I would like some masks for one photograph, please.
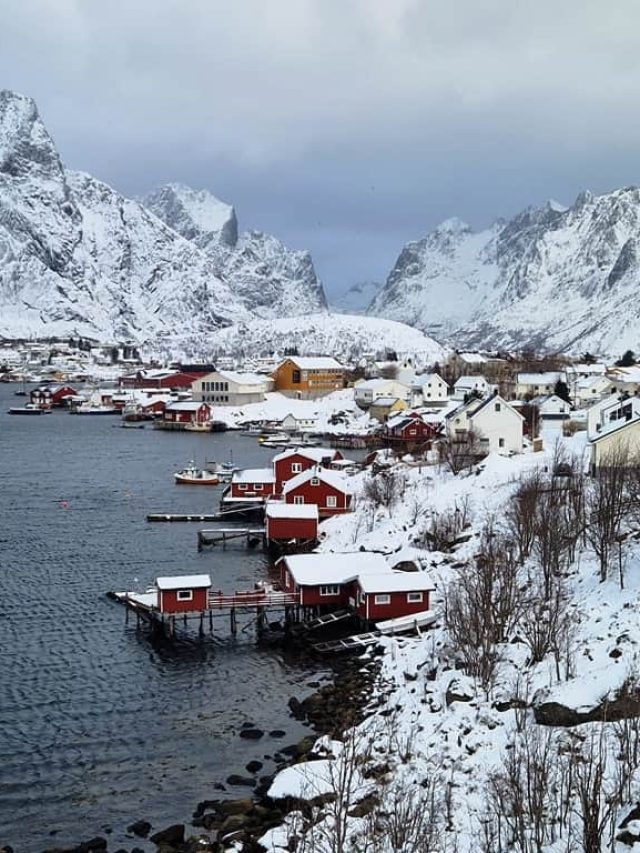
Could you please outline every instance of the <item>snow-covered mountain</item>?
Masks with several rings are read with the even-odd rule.
[[[373,317],[327,313],[303,316],[274,320],[256,320],[221,329],[198,343],[198,349],[213,358],[219,354],[250,357],[282,352],[284,347],[295,347],[300,355],[312,355],[323,354],[332,355],[339,359],[354,360],[364,354],[384,356],[385,352],[392,350],[400,357],[411,356],[420,364],[429,365],[446,357],[445,349],[433,339],[418,330],[396,322]]]
[[[423,239],[405,246],[384,286],[370,307],[370,313],[407,322],[456,344],[516,347],[539,347],[547,350],[584,349],[613,353],[640,346],[640,251],[640,190],[632,186],[599,196],[584,191],[569,209],[551,201],[539,208],[528,208],[509,221],[497,223],[487,231],[475,232],[458,220],[448,220]]]
[[[353,285],[343,292],[330,299],[330,305],[332,309],[343,313],[352,314],[364,313],[376,296],[382,285],[378,282],[367,280]]]
[[[219,200],[207,190],[197,191],[179,184],[169,184],[154,191],[145,197],[142,202],[169,226],[207,252],[214,264],[217,276],[224,280],[252,313],[264,318],[306,314],[325,310],[327,305],[323,287],[317,277],[309,251],[290,251],[276,237],[253,230],[239,235],[234,208]]]
[[[0,337],[83,335],[100,339],[130,339],[140,343],[190,333],[196,335],[254,317],[322,310],[326,304],[308,252],[289,252],[273,237],[251,233],[238,238],[234,209],[208,194],[173,185],[154,194],[149,201],[160,217],[141,202],[129,199],[89,175],[66,170],[32,99],[10,91],[0,91]]]

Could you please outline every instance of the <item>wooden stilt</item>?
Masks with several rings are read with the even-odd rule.
[[[236,613],[235,608],[232,608],[230,612],[230,619],[231,632],[234,636],[237,632]]]
[[[209,629],[212,634],[213,632],[213,614],[211,610],[209,612]]]

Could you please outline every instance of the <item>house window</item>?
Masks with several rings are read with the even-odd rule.
[[[329,585],[325,586],[320,586],[320,596],[335,596],[340,594],[340,587],[337,585]]]
[[[407,603],[418,603],[423,601],[423,592],[411,592],[407,594]]]
[[[330,495],[326,497],[326,507],[329,508],[336,508],[337,506],[337,500],[336,496]]]
[[[300,384],[301,380],[301,374],[300,370],[293,370],[292,373],[292,383],[295,384]]]
[[[193,590],[177,590],[177,601],[191,601],[193,598]]]
[[[300,495],[295,495],[294,498],[293,503],[298,505],[303,504],[304,504],[304,496]]]
[[[310,483],[312,486],[317,486],[320,484],[320,480],[316,477],[312,477],[314,478],[311,478]]]
[[[499,438],[499,443],[498,441],[499,447],[503,448],[505,445],[505,439],[503,438]]]
[[[298,462],[293,462],[295,463],[291,463],[291,472],[294,473],[300,473],[302,470],[302,463]]]
[[[376,594],[375,596],[374,603],[377,605],[389,605],[391,602],[391,598],[390,594]]]
[[[366,601],[366,596],[364,592],[360,590],[358,597],[358,601],[360,605],[364,605]]]
[[[238,484],[239,491],[246,491],[247,487],[247,484],[246,483],[242,483]]]
[[[253,486],[254,491],[262,491],[263,487],[263,484],[258,483],[254,483]]]
[[[500,412],[501,410],[501,404],[499,403],[495,403],[494,409],[496,412]]]
[[[416,429],[412,429],[407,433],[410,435],[416,435]]]

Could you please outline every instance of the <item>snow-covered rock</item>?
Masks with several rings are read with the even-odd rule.
[[[234,209],[205,190],[196,191],[179,184],[170,184],[154,191],[145,197],[144,204],[169,226],[207,252],[213,263],[217,274],[250,311],[261,317],[278,317],[318,312],[326,309],[326,299],[322,285],[318,278],[309,251],[290,251],[274,236],[255,231],[246,232],[238,237],[238,227]]]
[[[367,280],[354,284],[341,294],[337,295],[330,300],[330,304],[331,308],[337,311],[349,314],[355,314],[364,313],[376,296],[382,285],[379,282]]]
[[[588,349],[616,354],[627,348],[636,349],[640,343],[638,324],[640,310],[637,283],[640,272],[640,189],[631,186],[598,197],[584,191],[568,209],[552,201],[538,208],[528,208],[507,222],[499,221],[486,231],[475,232],[458,220],[448,220],[420,241],[406,245],[386,283],[369,308],[372,314],[406,321],[433,334],[455,337],[457,346],[539,347],[547,350]]]

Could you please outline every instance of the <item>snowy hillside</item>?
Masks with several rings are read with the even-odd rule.
[[[246,232],[238,237],[238,227],[234,209],[205,190],[196,191],[182,185],[170,184],[156,190],[145,197],[144,204],[169,226],[207,252],[219,278],[227,283],[237,298],[241,299],[248,309],[260,317],[278,317],[311,313],[326,310],[326,300],[322,284],[318,280],[309,251],[290,251],[274,236],[255,231]]]
[[[370,310],[375,315],[401,319],[434,334],[448,334],[457,344],[580,350],[586,348],[613,354],[640,345],[640,334],[637,330],[640,311],[637,283],[640,273],[638,249],[640,238],[640,190],[627,187],[598,197],[583,192],[569,209],[553,201],[539,208],[528,208],[508,222],[499,222],[487,231],[476,233],[456,219],[446,222],[422,240],[406,246]]]
[[[252,356],[281,352],[286,347],[296,347],[300,355],[325,353],[340,358],[353,359],[365,353],[384,355],[387,350],[393,350],[400,356],[415,356],[423,365],[444,359],[445,351],[436,341],[419,331],[401,323],[370,317],[335,314],[317,314],[304,317],[285,318],[273,321],[253,321],[236,325],[220,330],[209,337],[207,344],[212,355],[233,354]]]
[[[330,305],[333,310],[349,314],[354,314],[365,313],[367,309],[376,296],[382,285],[378,282],[372,281],[363,281],[355,284],[342,293],[333,297],[330,301]]]

